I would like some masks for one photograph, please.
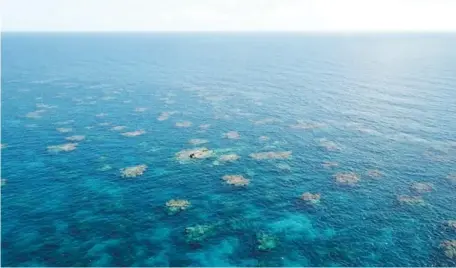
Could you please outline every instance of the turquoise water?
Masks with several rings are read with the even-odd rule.
[[[456,239],[456,230],[445,222],[456,218],[456,157],[456,37],[452,35],[409,35],[319,36],[291,34],[2,34],[2,153],[1,223],[2,240],[1,261],[3,266],[456,266],[456,253],[452,260],[440,245],[443,241]],[[212,150],[208,158],[179,161],[175,155],[182,150],[201,147]],[[290,151],[292,156],[281,159],[254,159],[252,153]],[[133,178],[121,177],[121,169],[137,165],[148,165],[143,174]],[[191,206],[170,214],[165,204],[172,199],[187,199]],[[241,175],[250,182],[243,186],[230,185],[221,178],[226,175]],[[335,175],[353,171],[359,179],[347,184],[337,183]],[[318,203],[300,199],[304,192],[321,195]],[[47,147],[77,142],[59,153]],[[225,163],[220,156],[235,153],[240,159]],[[417,202],[400,202],[398,198],[404,195],[414,197]],[[427,183],[428,191],[417,189],[416,182]],[[130,137],[121,134],[140,130],[144,134]],[[228,138],[223,134],[236,130],[240,137]],[[208,140],[206,144],[192,145],[190,139]],[[200,225],[200,233],[192,233],[185,228]],[[335,162],[333,166],[324,165],[325,161]],[[192,124],[175,125],[187,121]]]

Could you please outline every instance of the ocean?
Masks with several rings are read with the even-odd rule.
[[[326,34],[274,33],[2,33],[1,126],[1,266],[456,266],[456,49],[456,34]]]

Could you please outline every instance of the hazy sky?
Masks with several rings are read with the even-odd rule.
[[[406,31],[456,31],[456,0],[3,0],[2,0],[2,30],[7,31],[259,31],[263,30],[278,31]]]

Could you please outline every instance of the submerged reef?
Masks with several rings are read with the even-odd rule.
[[[224,137],[228,139],[238,139],[240,138],[240,134],[236,131],[230,131],[228,132],[223,134],[223,138]]]
[[[53,124],[57,125],[67,125],[75,122],[75,120],[67,120],[65,121],[60,121]]]
[[[48,146],[47,149],[50,152],[54,153],[63,152],[67,152],[75,150],[77,147],[78,143],[65,143],[67,144],[56,145]]]
[[[277,163],[279,164],[275,165],[279,170],[286,171],[290,172],[291,170],[291,166],[285,163]]]
[[[441,248],[443,248],[444,253],[448,258],[452,259],[456,258],[456,240],[444,240],[440,245]]]
[[[71,136],[64,138],[69,141],[81,141],[85,139],[85,136],[83,135],[75,135]]]
[[[56,128],[57,131],[61,133],[68,133],[73,131],[72,128]]]
[[[417,205],[421,206],[425,205],[425,202],[423,198],[419,196],[413,196],[403,195],[399,195],[398,197],[397,195],[397,200],[400,204],[413,205]]]
[[[108,101],[117,99],[115,97],[111,96],[105,96],[100,99],[106,101]]]
[[[353,186],[357,184],[360,180],[360,176],[357,174],[353,172],[347,172],[345,173],[338,173],[334,175],[335,178],[337,183],[342,185],[346,185]]]
[[[328,169],[330,168],[337,167],[339,166],[338,162],[324,161],[322,164],[323,167]]]
[[[198,126],[200,127],[199,128],[202,130],[206,130],[212,125],[208,124],[202,124]]]
[[[319,140],[319,146],[324,148],[328,151],[336,151],[340,150],[339,146],[334,142],[324,138]]]
[[[148,108],[141,107],[137,107],[137,109],[136,107],[134,111],[137,112],[144,112],[148,110]]]
[[[321,195],[319,193],[315,194],[313,194],[309,192],[306,192],[301,195],[301,199],[305,201],[308,204],[314,205],[319,203],[320,201]]]
[[[1,187],[2,187],[6,185],[7,180],[3,178],[0,179],[1,185],[0,183]]]
[[[115,126],[111,128],[111,130],[116,131],[121,131],[125,129],[126,128],[128,127],[125,126]]]
[[[7,144],[3,143],[0,145],[0,149],[2,149],[7,148]]]
[[[111,170],[113,168],[108,164],[104,164],[103,166],[96,170],[104,172],[107,171]]]
[[[134,137],[142,135],[146,133],[146,131],[142,130],[137,130],[135,131],[122,133],[121,135],[128,137]]]
[[[45,103],[37,103],[36,106],[36,108],[43,109],[50,109],[57,108],[57,106],[44,104]]]
[[[379,178],[384,176],[384,174],[380,171],[375,169],[371,169],[366,172],[366,175],[371,178]]]
[[[260,139],[258,140],[264,142],[269,140],[271,139],[267,136],[261,136],[257,139]]]
[[[246,186],[251,182],[249,181],[251,180],[247,179],[241,175],[226,175],[221,178],[228,184],[236,186]]]
[[[432,192],[433,190],[433,184],[431,183],[420,182],[416,182],[412,184],[410,188],[411,188],[411,190],[419,194]]]
[[[280,120],[275,118],[264,118],[266,119],[256,120],[258,121],[253,121],[254,124],[257,125],[271,124],[280,122]]]
[[[176,127],[187,128],[192,126],[192,122],[188,121],[184,121],[180,122],[176,122],[175,125]]]
[[[218,161],[223,162],[232,162],[236,161],[241,157],[239,156],[238,155],[233,153],[234,154],[227,154],[221,155],[218,159]]]
[[[164,121],[168,119],[169,119],[170,116],[176,113],[177,112],[174,111],[170,112],[162,112],[157,118],[158,121]]]
[[[257,235],[257,239],[258,247],[256,247],[260,250],[265,251],[271,250],[277,247],[278,240],[277,237],[269,234],[264,233],[260,233],[258,234]]]
[[[298,122],[296,124],[290,125],[290,128],[297,129],[311,130],[314,129],[321,128],[325,126],[325,124],[321,123],[305,123],[304,121],[300,120],[298,120]]]
[[[258,160],[275,159],[288,159],[291,157],[292,153],[292,151],[281,151],[277,152],[269,151],[270,152],[251,153],[249,156],[254,159]]]
[[[140,164],[142,165],[132,166],[120,169],[121,177],[126,178],[131,178],[143,175],[143,173],[147,170],[148,166],[144,164]]]
[[[208,143],[208,140],[204,139],[190,139],[189,142],[190,144],[195,145],[199,145],[203,144]]]
[[[215,226],[213,225],[206,224],[204,225],[198,225],[187,227],[185,229],[185,239],[187,243],[199,243],[205,240],[209,237],[215,234]]]
[[[425,157],[432,161],[439,162],[448,162],[449,160],[450,153],[448,149],[447,148],[441,149],[443,148],[428,148],[423,154]]]
[[[25,117],[35,119],[41,118],[42,116],[42,112],[43,114],[46,110],[41,109],[39,110],[35,110],[37,111],[30,112],[25,115]]]
[[[180,199],[172,199],[166,202],[166,208],[168,212],[168,214],[172,215],[187,209],[189,206],[190,208],[190,203],[188,200]]]
[[[456,230],[456,220],[448,220],[444,222],[445,226],[446,226],[452,229]]]
[[[176,158],[179,160],[184,161],[194,159],[203,159],[208,158],[213,156],[213,151],[208,149],[205,147],[200,147],[202,148],[189,149],[183,150],[177,153],[176,154]]]
[[[456,184],[456,173],[452,173],[450,174],[445,178],[450,182]]]

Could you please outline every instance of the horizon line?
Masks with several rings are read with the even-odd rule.
[[[2,33],[286,33],[315,34],[392,34],[413,33],[424,34],[441,33],[456,34],[456,30],[350,30],[342,30],[338,31],[328,30],[70,30],[66,31],[58,30],[7,30],[1,29],[0,32]]]

